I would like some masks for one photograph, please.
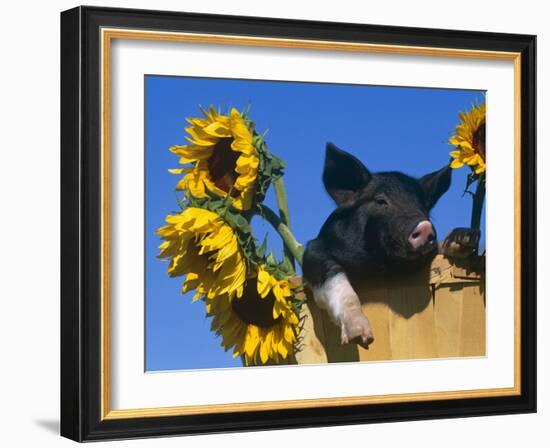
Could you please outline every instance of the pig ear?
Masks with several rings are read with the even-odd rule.
[[[426,203],[429,209],[433,208],[441,196],[449,189],[451,181],[451,174],[452,170],[449,165],[447,165],[439,170],[423,176],[419,181],[426,194]]]
[[[358,197],[358,193],[365,187],[371,178],[371,174],[359,160],[347,152],[340,149],[331,143],[327,143],[323,177],[323,182],[328,193],[339,206],[348,205]]]

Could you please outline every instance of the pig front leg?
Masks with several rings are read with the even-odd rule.
[[[341,344],[354,342],[366,348],[374,341],[373,334],[369,320],[362,311],[359,297],[354,290],[341,266],[329,257],[323,249],[321,242],[315,240],[308,243],[304,256],[304,263],[303,267],[304,275],[311,287],[316,304],[321,308],[327,311],[331,320],[341,329]]]
[[[456,258],[466,258],[476,253],[478,249],[480,238],[480,230],[469,228],[454,228],[447,236],[441,245],[441,253],[447,257]]]
[[[341,328],[341,343],[346,344],[350,342],[355,342],[366,348],[374,339],[369,320],[362,311],[359,297],[353,289],[345,273],[341,271],[335,275],[326,279],[324,283],[312,287],[314,298],[317,305],[327,311],[332,321]]]

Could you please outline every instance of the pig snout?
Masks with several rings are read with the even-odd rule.
[[[427,220],[422,220],[424,221],[419,222],[408,238],[408,240],[413,250],[417,250],[423,247],[428,244],[435,244],[435,232],[431,222]]]

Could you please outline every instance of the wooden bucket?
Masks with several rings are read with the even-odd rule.
[[[341,345],[339,328],[331,322],[326,311],[319,309],[310,297],[303,307],[304,325],[300,346],[292,361],[300,364],[386,360],[397,360],[484,356],[486,352],[486,333],[484,271],[485,257],[473,257],[463,266],[453,264],[445,257],[438,255],[424,271],[411,276],[386,279],[383,283],[371,281],[366,284],[353,284],[363,303],[363,310],[370,320],[375,339],[367,351],[355,344]]]

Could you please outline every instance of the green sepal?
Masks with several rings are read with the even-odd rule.
[[[234,208],[229,201],[216,195],[208,195],[211,197],[201,198],[190,196],[189,195],[186,206],[191,207],[201,208],[215,213],[229,225],[235,233],[238,243],[245,258],[250,265],[255,265],[260,264],[261,260],[257,253],[256,244],[249,221],[242,215],[240,211]]]
[[[259,159],[259,163],[256,181],[254,200],[255,205],[262,203],[272,182],[282,176],[284,171],[285,165],[283,161],[278,157],[274,155],[269,151],[265,138],[267,131],[260,135],[256,130],[254,122],[250,120],[247,115],[245,122],[253,137],[253,144]]]
[[[268,235],[267,232],[262,243],[257,249],[256,252],[257,257],[262,260],[265,259],[266,249],[267,251],[267,245]]]

